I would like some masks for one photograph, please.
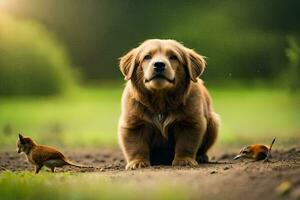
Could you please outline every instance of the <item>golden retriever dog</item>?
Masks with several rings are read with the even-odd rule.
[[[122,109],[118,128],[119,142],[127,162],[126,169],[135,169],[160,164],[178,166],[197,166],[199,163],[208,162],[207,152],[216,140],[218,134],[219,120],[218,116],[213,110],[210,96],[201,79],[198,78],[204,70],[206,64],[204,57],[174,40],[149,39],[130,51],[120,59],[120,69],[127,81],[122,97]]]

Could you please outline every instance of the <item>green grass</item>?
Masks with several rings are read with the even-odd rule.
[[[125,182],[127,183],[114,181],[114,179],[100,174],[90,173],[73,174],[67,173],[56,173],[54,174],[45,172],[35,175],[29,172],[15,173],[9,172],[0,173],[0,195],[2,200],[37,199],[49,200],[74,199],[78,200],[83,199],[87,200],[106,199],[187,199],[187,190],[184,190],[184,187],[175,186],[174,184],[161,182],[156,184],[150,184],[137,187],[135,183]]]
[[[106,146],[113,147],[117,146],[117,125],[120,112],[120,101],[122,90],[122,86],[105,86],[99,87],[79,88],[67,95],[59,97],[17,97],[5,98],[1,97],[0,102],[0,144],[2,148],[13,148],[19,132],[32,136],[39,142],[60,147],[95,147]],[[300,95],[290,95],[282,89],[266,88],[268,87],[251,88],[243,87],[227,88],[209,88],[214,101],[215,110],[221,115],[222,123],[218,144],[219,146],[226,145],[235,145],[250,142],[264,142],[269,143],[272,137],[276,136],[279,138],[278,143],[295,142],[295,138],[300,138]]]
[[[300,138],[300,125],[299,121],[300,117],[300,95],[296,94],[292,95],[283,89],[279,89],[265,87],[261,88],[242,88],[228,89],[230,88],[216,89],[211,91],[214,101],[215,109],[221,116],[222,121],[219,144],[233,144],[237,145],[242,143],[246,144],[250,142],[263,143],[270,143],[273,137],[277,137],[277,145],[296,144],[298,143],[294,140]]]
[[[61,146],[86,146],[109,145],[116,145],[116,138],[118,117],[120,112],[120,102],[121,88],[99,88],[79,89],[72,93],[62,97],[45,98],[39,97],[8,98],[0,100],[0,128],[2,132],[8,125],[12,128],[13,135],[9,136],[5,136],[5,134],[1,134],[2,141],[9,145],[15,138],[17,133],[21,132],[27,135],[33,136],[37,141],[51,143]]]

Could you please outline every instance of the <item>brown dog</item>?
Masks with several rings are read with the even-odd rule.
[[[219,123],[219,119],[217,114],[213,112],[210,96],[202,81],[198,78],[205,68],[205,61],[203,57],[192,50],[173,40],[167,40],[151,39],[144,42],[138,47],[133,49],[120,59],[120,68],[127,81],[122,98],[122,111],[119,123],[119,141],[127,162],[126,169],[134,169],[157,164],[171,164],[174,166],[195,166],[200,162],[208,162],[207,151],[213,145],[217,138]]]

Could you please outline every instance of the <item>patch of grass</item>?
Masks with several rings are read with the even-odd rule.
[[[300,117],[300,94],[291,95],[284,89],[265,88],[256,88],[214,89],[210,91],[213,97],[215,110],[220,113],[222,121],[219,144],[231,145],[234,144],[240,144],[252,142],[269,144],[273,137],[278,137],[277,143],[284,145],[285,144],[296,144],[294,138],[300,138],[300,125],[299,121]]]
[[[64,96],[58,97],[9,97],[0,99],[0,140],[1,148],[13,148],[19,132],[32,136],[40,143],[62,147],[98,147],[102,146],[117,147],[117,125],[120,112],[120,101],[122,90],[122,86],[103,86],[101,87],[77,88],[74,92]],[[274,136],[278,137],[278,143],[296,143],[295,138],[300,138],[300,95],[291,95],[283,89],[278,89],[263,87],[254,88],[242,87],[233,88],[227,87],[225,88],[209,88],[213,98],[215,110],[221,115],[222,123],[218,144],[219,146],[230,145],[238,145],[251,142],[265,143],[269,143]]]
[[[1,143],[8,145],[12,143],[16,138],[16,134],[20,132],[34,137],[38,142],[44,142],[61,146],[83,146],[116,145],[117,124],[120,111],[120,104],[121,88],[90,88],[88,89],[79,89],[75,92],[66,96],[49,98],[45,97],[39,97],[8,98],[0,100],[0,127],[2,132],[1,136]],[[8,126],[11,128],[10,133],[4,133]]]
[[[136,187],[136,185],[127,182],[126,184],[115,181],[107,176],[102,175],[98,173],[73,174],[67,173],[46,173],[46,172],[36,175],[26,172],[19,173],[5,172],[0,174],[0,193],[1,199],[6,199],[15,200],[22,199],[39,199],[50,200],[54,199],[58,200],[63,199],[75,199],[79,200],[83,199],[87,200],[100,199],[187,199],[187,192],[183,190],[185,188],[180,188],[169,183],[163,183],[161,182],[157,184],[140,187]]]

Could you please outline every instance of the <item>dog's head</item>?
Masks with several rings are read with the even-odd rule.
[[[147,90],[163,90],[174,89],[184,81],[191,81],[197,82],[198,78],[202,73],[205,67],[205,62],[204,58],[193,50],[185,47],[174,40],[167,40],[151,39],[144,42],[138,47],[133,49],[120,59],[120,69],[126,80],[134,79],[136,84],[142,84]]]

